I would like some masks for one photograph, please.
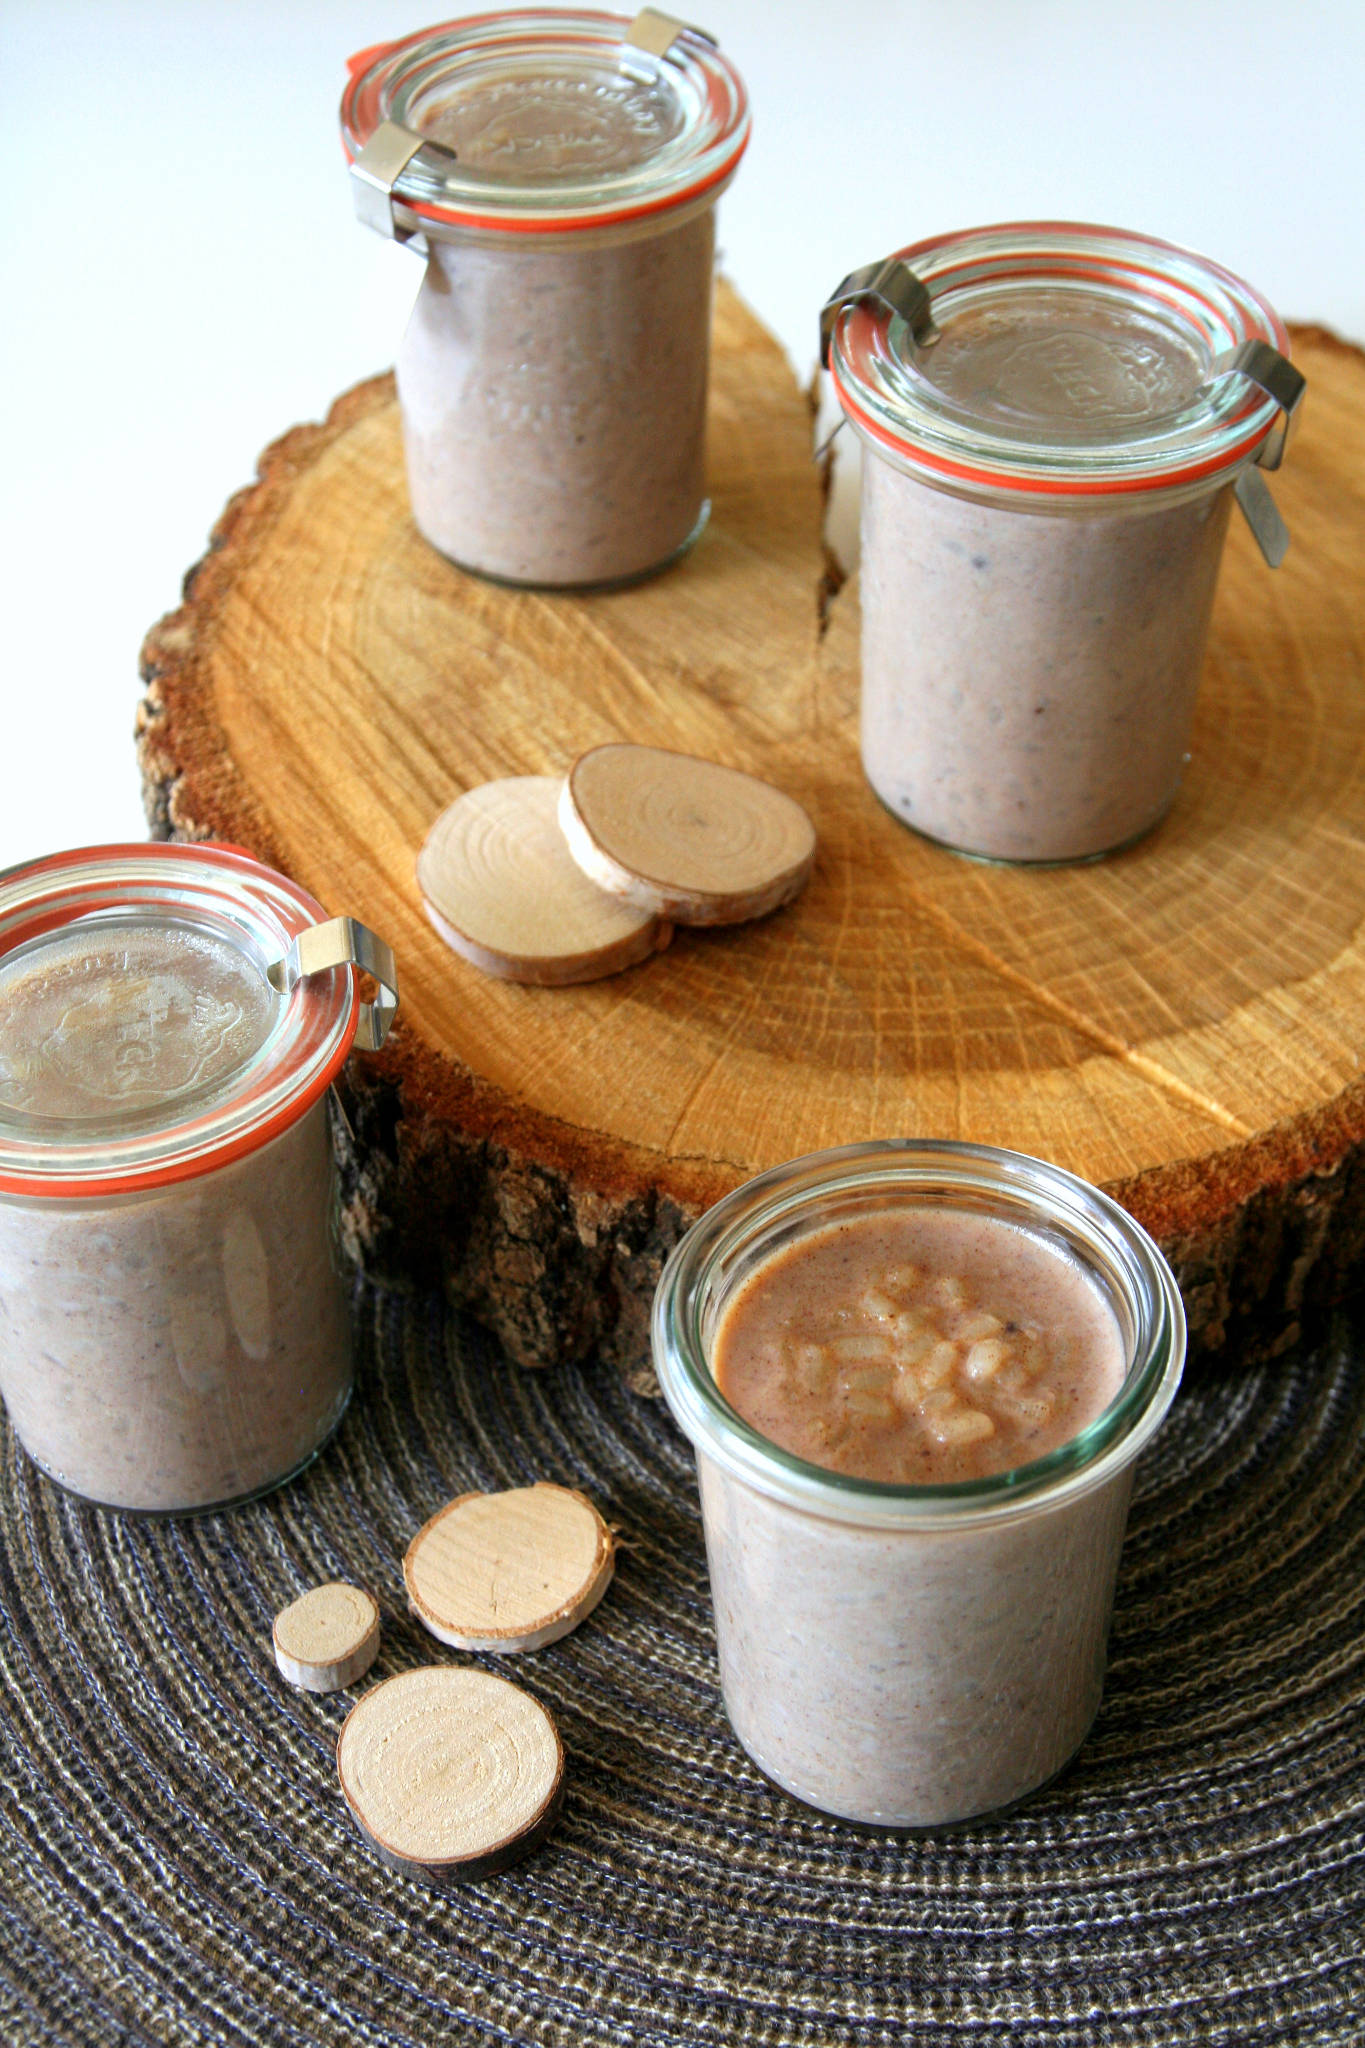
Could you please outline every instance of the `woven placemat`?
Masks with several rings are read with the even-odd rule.
[[[691,1456],[659,1404],[634,1397],[604,1369],[520,1374],[434,1301],[360,1292],[361,1385],[338,1440],[308,1474],[265,1503],[205,1521],[145,1523],[85,1510],[40,1481],[6,1435],[0,1571],[0,2036],[6,2044],[277,2044],[345,2048],[456,2041],[567,2044],[1129,2044],[1357,2043],[1365,1981],[1365,1320],[1343,1321],[1322,1352],[1189,1388],[1142,1467],[1116,1613],[1109,1691],[1093,1736],[1065,1778],[1009,1820],[914,1841],[855,1833],[797,1808],[764,1785],[731,1739],[720,1707]],[[353,1694],[315,1699],[283,1685],[267,1647],[273,1611],[311,1584],[341,1575],[371,1585],[385,1610],[380,1676],[444,1656],[405,1615],[399,1558],[412,1532],[449,1495],[542,1476],[584,1487],[627,1539],[608,1598],[578,1633],[514,1666],[557,1716],[568,1754],[569,1789],[561,1826],[535,1859],[480,1885],[445,1892],[391,1873],[362,1846],[337,1791],[332,1748]]]

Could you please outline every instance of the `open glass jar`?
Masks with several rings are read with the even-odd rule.
[[[669,1407],[696,1449],[724,1699],[733,1728],[751,1757],[778,1785],[818,1808],[864,1824],[913,1829],[955,1824],[1004,1809],[1055,1776],[1082,1742],[1101,1701],[1110,1613],[1135,1460],[1165,1415],[1183,1370],[1186,1325],[1177,1285],[1161,1253],[1138,1225],[1099,1191],[1041,1160],[980,1145],[906,1141],[860,1145],[799,1159],[750,1181],[707,1212],[677,1247],[658,1285],[653,1316],[654,1363]],[[1032,1463],[964,1482],[908,1486],[851,1477],[793,1456],[753,1429],[721,1395],[712,1369],[716,1334],[728,1304],[761,1267],[807,1235],[910,1206],[989,1220],[1004,1232],[1027,1232],[1076,1266],[1112,1310],[1127,1363],[1118,1395],[1080,1434]]]
[[[0,1392],[28,1455],[59,1484],[100,1505],[159,1513],[210,1509],[252,1496],[284,1480],[314,1455],[341,1419],[352,1385],[349,1304],[334,1245],[336,1191],[326,1094],[353,1045],[380,1045],[396,1005],[391,955],[364,927],[326,915],[308,893],[240,851],[215,844],[83,848],[0,875]],[[378,1000],[361,1002],[357,965],[380,979]]]
[[[1274,563],[1288,540],[1257,467],[1275,467],[1302,388],[1279,317],[1248,285],[1208,260],[1147,237],[1089,225],[1029,223],[967,231],[922,242],[847,278],[825,308],[822,337],[840,406],[864,445],[861,572],[863,768],[876,794],[904,822],[960,851],[1019,862],[1090,859],[1146,833],[1170,807],[1182,772],[1233,491]]]
[[[362,220],[425,251],[427,272],[396,362],[410,498],[419,531],[458,565],[515,585],[578,587],[626,582],[664,566],[689,545],[705,521],[704,447],[716,203],[747,145],[750,118],[742,81],[709,38],[649,9],[635,20],[597,12],[525,10],[460,19],[356,56],[340,115]]]

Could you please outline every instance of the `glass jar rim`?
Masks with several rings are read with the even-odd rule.
[[[0,1116],[0,1196],[94,1199],[149,1189],[196,1177],[258,1148],[299,1119],[335,1079],[355,1040],[360,1012],[356,973],[345,966],[301,978],[276,1003],[276,1018],[261,1044],[215,1088],[189,1096],[180,1115],[172,1101],[164,1121],[152,1109],[122,1132],[115,1117],[102,1129],[96,1116],[56,1141],[46,1120]],[[142,924],[185,924],[240,950],[263,975],[303,932],[327,919],[325,910],[307,891],[242,850],[213,842],[147,842],[72,849],[0,873],[0,959],[80,928],[98,934],[135,915]]]
[[[657,1285],[651,1320],[655,1369],[672,1416],[696,1449],[760,1492],[823,1519],[889,1529],[961,1527],[1024,1518],[1094,1489],[1135,1460],[1164,1417],[1181,1379],[1187,1327],[1178,1285],[1160,1249],[1140,1225],[1099,1189],[1049,1162],[1001,1148],[953,1140],[897,1139],[858,1144],[803,1156],[747,1181],[708,1210],[674,1249]],[[1119,1392],[1102,1414],[1068,1442],[1029,1464],[974,1480],[915,1486],[853,1477],[819,1466],[782,1449],[747,1423],[721,1394],[705,1356],[700,1322],[718,1266],[764,1229],[831,1194],[884,1189],[890,1197],[976,1194],[983,1209],[1006,1201],[1021,1228],[1066,1224],[1069,1244],[1105,1253],[1125,1283],[1135,1318],[1135,1355]]]
[[[663,57],[631,49],[632,75],[665,85],[680,117],[678,132],[634,165],[575,182],[511,182],[465,172],[454,157],[441,169],[415,158],[405,177],[404,207],[418,228],[440,234],[443,228],[539,234],[609,227],[719,196],[747,147],[751,125],[747,92],[736,68],[708,38],[685,29]],[[387,120],[420,133],[420,123],[407,118],[424,92],[462,72],[495,75],[498,64],[512,65],[530,55],[617,72],[631,18],[599,11],[528,9],[472,14],[360,52],[349,60],[350,77],[339,110],[347,162],[353,162],[381,124]]]
[[[910,472],[948,489],[1005,491],[1026,498],[1091,499],[1215,486],[1254,459],[1274,427],[1280,408],[1257,384],[1214,371],[1214,361],[1257,339],[1288,355],[1289,335],[1277,313],[1249,284],[1209,258],[1157,238],[1094,223],[1016,222],[952,232],[909,245],[887,260],[905,263],[926,288],[935,328],[940,332],[962,313],[1025,304],[1032,290],[1085,294],[1160,322],[1202,368],[1203,380],[1187,400],[1122,432],[1117,422],[1090,435],[1015,431],[944,398],[920,367],[922,351],[904,322],[882,306],[849,302],[836,316],[830,350],[830,371],[842,410],[863,440]]]

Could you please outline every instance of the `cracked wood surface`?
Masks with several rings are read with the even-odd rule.
[[[718,295],[710,445],[713,520],[690,558],[637,589],[585,597],[513,593],[463,576],[420,541],[408,515],[391,379],[347,392],[324,425],[296,428],[264,456],[258,483],[231,502],[178,610],[148,635],[139,744],[153,830],[240,842],[387,936],[399,958],[404,1009],[388,1050],[352,1067],[346,1101],[350,1240],[375,1265],[445,1276],[525,1363],[602,1344],[642,1371],[649,1298],[662,1258],[700,1206],[754,1171],[809,1149],[884,1135],[962,1136],[1039,1152],[1112,1189],[1175,1257],[1201,1347],[1280,1342],[1345,1287],[1363,1245],[1365,913],[1365,358],[1316,328],[1295,336],[1311,390],[1300,435],[1274,487],[1295,539],[1286,568],[1272,576],[1234,520],[1185,786],[1167,823],[1135,849],[1096,866],[1036,872],[975,865],[918,839],[883,811],[861,779],[856,750],[858,587],[829,573],[807,406],[776,343],[724,286]],[[563,772],[589,746],[628,739],[710,755],[773,780],[807,806],[821,838],[813,877],[798,902],[754,927],[678,933],[671,951],[610,981],[557,991],[492,983],[447,950],[422,916],[413,860],[433,817],[465,788],[499,776]]]

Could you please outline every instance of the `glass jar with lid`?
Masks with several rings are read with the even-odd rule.
[[[349,1302],[334,1243],[336,1188],[326,1095],[352,1047],[380,1045],[397,1002],[389,949],[350,918],[330,919],[308,893],[243,852],[214,844],[86,848],[53,856],[0,875],[0,1393],[28,1455],[59,1484],[100,1505],[150,1512],[204,1511],[275,1486],[311,1459],[341,1419],[352,1385]],[[379,979],[379,998],[362,1002],[357,968]]]
[[[1178,1287],[1159,1249],[1135,1221],[1099,1191],[1045,1161],[987,1146],[915,1139],[856,1145],[795,1160],[749,1181],[706,1212],[671,1255],[654,1298],[653,1357],[666,1402],[696,1452],[724,1705],[741,1744],[769,1778],[807,1803],[856,1823],[899,1828],[944,1827],[1005,1809],[1057,1775],[1082,1742],[1101,1702],[1110,1614],[1136,1459],[1166,1415],[1182,1372],[1187,1331]],[[930,1241],[967,1246],[989,1272],[1020,1261],[1020,1245],[1044,1274],[1039,1311],[1053,1288],[1057,1330],[1080,1294],[1113,1398],[1073,1436],[1027,1462],[944,1483],[898,1483],[819,1465],[765,1436],[726,1398],[715,1368],[728,1313],[749,1287],[816,1244],[823,1274],[860,1277],[852,1242],[862,1224],[946,1224]],[[796,1386],[806,1368],[797,1319],[777,1345],[778,1372]],[[834,1328],[857,1304],[835,1291],[819,1304]],[[918,1273],[930,1291],[953,1273]],[[1072,1365],[1087,1369],[1086,1346],[1073,1344]]]
[[[841,408],[863,444],[861,741],[865,774],[883,803],[913,828],[960,851],[1018,862],[1093,858],[1145,834],[1171,806],[1182,773],[1230,506],[1235,492],[1273,564],[1288,540],[1258,467],[1275,467],[1303,388],[1280,318],[1250,286],[1209,260],[1148,237],[1091,225],[1020,223],[926,239],[846,279],[825,308],[821,338]]]
[[[587,588],[632,580],[664,566],[688,546],[705,521],[704,445],[716,201],[734,173],[749,137],[748,102],[739,76],[709,38],[651,9],[632,20],[599,12],[532,10],[473,15],[354,57],[340,119],[361,219],[426,254],[426,275],[396,360],[411,508],[423,536],[460,566],[511,584]]]

